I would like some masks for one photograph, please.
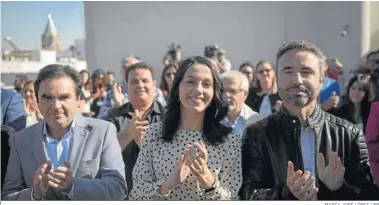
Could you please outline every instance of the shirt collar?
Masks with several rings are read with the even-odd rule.
[[[129,102],[121,106],[118,111],[120,115],[127,115],[132,116],[134,113],[134,109],[131,103]],[[162,109],[157,100],[154,100],[152,106],[153,106],[148,115],[149,116],[153,113],[158,115],[162,114]]]
[[[46,128],[47,124],[46,121],[44,121],[43,126],[43,132],[44,136],[48,143],[49,142],[56,140],[54,139],[49,135],[47,131],[47,126]],[[65,135],[66,137],[67,133],[73,132],[75,127],[76,117],[75,117],[72,122],[71,126],[69,130]]]
[[[244,106],[243,106],[240,113],[236,119],[237,120],[233,121],[229,120],[228,116],[227,116],[223,119],[223,123],[228,124],[226,125],[232,126],[236,125],[239,121],[244,119],[243,112],[244,114],[245,108]]]

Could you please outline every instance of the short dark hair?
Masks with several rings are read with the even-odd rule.
[[[149,70],[151,73],[153,81],[154,79],[154,73],[152,67],[148,64],[144,62],[139,62],[137,63],[136,63],[132,65],[126,70],[125,75],[125,81],[128,82],[128,77],[130,72],[133,71],[137,70],[138,69],[142,69]]]
[[[222,82],[221,81],[215,66],[211,61],[204,57],[198,56],[194,57],[191,57],[183,61],[180,65],[175,75],[170,94],[168,100],[165,115],[162,121],[163,123],[163,128],[162,139],[167,142],[172,142],[179,127],[181,117],[180,116],[180,108],[181,106],[179,100],[179,86],[187,70],[191,67],[197,64],[203,65],[209,68],[212,73],[214,84],[214,93],[213,98],[209,106],[206,108],[203,123],[203,136],[204,140],[209,142],[210,144],[215,145],[225,142],[228,136],[228,134],[232,132],[232,128],[222,125],[220,121],[227,116],[228,110],[228,106],[223,101],[221,97]]]
[[[371,56],[376,54],[379,53],[379,50],[375,51],[373,51],[367,54],[366,61],[369,61],[369,59]]]
[[[108,70],[107,75],[111,75],[115,76],[115,73],[111,71],[109,71]]]
[[[38,93],[40,85],[40,84],[43,80],[52,78],[52,79],[56,78],[65,77],[67,76],[73,80],[75,84],[75,88],[76,96],[79,97],[81,90],[82,83],[81,81],[81,77],[78,71],[77,71],[68,65],[52,64],[50,64],[41,69],[39,73],[38,74],[37,78],[34,83],[34,86],[36,98],[38,101]]]
[[[318,57],[319,59],[319,67],[321,76],[324,77],[324,69],[326,65],[326,58],[319,48],[314,44],[304,40],[295,40],[297,41],[292,41],[287,44],[282,45],[281,49],[280,47],[279,49],[276,56],[276,61],[277,73],[279,68],[278,66],[278,62],[279,60],[282,56],[283,55],[289,51],[294,49],[298,49],[304,51],[308,51],[312,53]]]
[[[253,70],[254,72],[254,67],[252,63],[249,62],[245,62],[241,64],[239,68],[239,71],[243,70],[241,69],[247,66],[251,67]]]
[[[17,73],[16,78],[19,78],[21,80],[28,81],[28,79],[27,75],[23,74],[18,74]]]

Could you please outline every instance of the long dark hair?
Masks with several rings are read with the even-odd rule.
[[[197,64],[205,65],[211,70],[213,78],[214,84],[214,95],[209,107],[205,109],[205,114],[203,122],[203,136],[204,140],[209,142],[210,144],[215,145],[220,144],[226,141],[228,135],[232,130],[232,128],[225,126],[219,122],[227,116],[228,110],[227,105],[222,101],[221,94],[222,85],[214,64],[210,61],[203,57],[198,56],[187,59],[182,62],[177,71],[175,75],[173,83],[167,104],[167,109],[164,117],[162,121],[163,123],[163,132],[162,139],[167,142],[171,142],[174,138],[174,136],[178,129],[181,120],[180,111],[179,92],[179,86],[187,70],[191,67]]]
[[[80,71],[81,76],[84,72],[85,73],[88,75],[88,79],[87,82],[82,82],[82,86],[85,90],[90,92],[91,94],[92,92],[92,81],[90,73],[86,70],[81,70],[83,71]]]
[[[92,81],[92,92],[95,93],[97,92],[96,81],[96,79],[99,77],[97,76],[103,75],[105,79],[105,72],[105,71],[101,69],[96,69],[93,73],[91,77]],[[103,85],[104,83],[103,87],[104,85],[105,87],[105,80],[104,78]]]
[[[347,114],[352,119],[354,119],[355,114],[354,105],[350,98],[350,89],[356,81],[357,83],[358,81],[358,85],[365,93],[364,97],[362,100],[360,104],[360,109],[359,111],[362,118],[362,121],[365,126],[367,119],[369,115],[370,107],[369,94],[370,96],[370,90],[368,82],[363,82],[359,81],[357,76],[356,76],[352,78],[351,78],[348,84],[347,91],[344,101],[345,106],[347,106],[347,110],[351,111],[350,112],[345,114]]]
[[[169,69],[173,68],[177,71],[178,70],[178,66],[176,64],[172,63],[171,63],[164,67],[164,68],[162,72],[160,84],[160,86],[159,86],[165,97],[167,97],[169,93],[169,90],[168,85],[165,79],[166,71]]]

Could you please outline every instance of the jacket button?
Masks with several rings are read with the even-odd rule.
[[[296,120],[293,120],[293,123],[296,123]]]

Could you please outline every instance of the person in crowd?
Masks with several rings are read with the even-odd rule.
[[[23,93],[24,103],[26,115],[26,127],[28,127],[32,125],[42,121],[43,119],[43,117],[38,106],[38,102],[37,102],[34,90],[34,81],[32,80],[27,82],[26,82],[24,86]]]
[[[278,50],[276,61],[278,72],[278,81],[279,93],[282,99],[282,105],[279,111],[264,119],[246,128],[242,150],[243,183],[240,193],[242,200],[297,200],[372,200],[379,199],[379,189],[373,182],[367,155],[367,148],[362,130],[351,123],[329,114],[322,110],[318,104],[317,99],[320,93],[324,79],[325,57],[317,46],[305,41],[294,41],[284,45]]]
[[[167,53],[165,55],[163,59],[163,65],[166,66],[170,64],[174,64],[179,65],[182,61],[182,52],[180,50],[181,46],[177,44],[173,43],[169,46],[169,49]]]
[[[123,58],[122,61],[121,76],[123,76],[123,83],[121,86],[117,85],[113,86],[112,90],[108,91],[106,96],[105,97],[99,114],[97,118],[102,119],[106,116],[106,115],[112,108],[116,108],[121,106],[126,103],[129,102],[129,98],[127,92],[127,85],[125,77],[125,73],[130,66],[140,61],[139,57],[132,55],[130,55]],[[155,91],[155,97],[162,105],[166,105],[166,100],[164,96],[162,91],[158,88],[156,88]]]
[[[341,90],[338,81],[335,80],[331,78],[327,75],[325,75],[324,78],[323,86],[322,86],[319,98],[319,102],[322,106],[323,111],[332,112],[334,108],[335,109],[342,104]],[[328,72],[328,68],[327,63],[324,68],[323,73],[327,74]]]
[[[175,74],[178,68],[179,67],[175,64],[167,64],[169,65],[165,66],[162,72],[160,86],[159,86],[167,102],[167,100],[168,96],[171,89],[172,84],[174,79]]]
[[[12,127],[8,126],[2,124],[1,127],[1,187],[3,187],[6,173],[7,171],[7,167],[9,159],[10,150],[10,146],[9,142],[11,137],[15,132],[15,131]]]
[[[154,95],[156,87],[156,82],[153,75],[153,71],[151,66],[143,62],[139,62],[129,67],[125,74],[125,80],[126,78],[128,96],[130,101],[120,107],[112,109],[104,119],[115,124],[117,131],[117,136],[122,152],[123,158],[125,165],[126,180],[127,182],[129,193],[133,187],[133,182],[132,175],[134,166],[136,162],[140,150],[141,142],[150,124],[161,121],[164,111],[164,106],[154,98]]]
[[[15,80],[13,84],[14,85],[14,89],[19,93],[22,95],[23,90],[24,86],[24,84],[28,81],[28,77],[24,74],[17,74]]]
[[[12,90],[1,89],[0,96],[1,94],[1,123],[2,125],[6,125],[11,127],[17,131],[19,131],[25,128],[26,126],[26,114],[22,95],[17,92],[11,91]]]
[[[253,87],[255,87],[254,76],[254,68],[253,64],[249,62],[246,62],[242,64],[241,65],[239,69],[239,71],[243,73],[248,79],[249,85],[249,89]]]
[[[92,93],[91,97],[92,99],[92,103],[90,108],[91,112],[91,117],[97,117],[100,111],[101,106],[103,105],[104,98],[107,94],[106,89],[105,78],[105,74],[104,70],[100,69],[96,69],[93,73],[91,77],[92,77]]]
[[[344,104],[331,112],[330,113],[336,116],[346,120],[354,124],[358,127],[365,132],[365,129],[370,110],[371,102],[370,104],[369,97],[370,94],[369,85],[367,82],[362,82],[358,80],[358,77],[353,77],[348,84],[346,96],[344,99]]]
[[[379,69],[379,50],[375,50],[377,51],[373,51],[368,54],[367,57],[366,65],[371,69]]]
[[[379,99],[379,69],[377,70],[371,70],[369,67],[362,65],[357,68],[357,69],[353,71],[354,76],[356,76],[360,82],[364,82],[368,84],[369,84],[370,93],[369,96],[369,101],[371,102],[378,101]]]
[[[246,76],[242,73],[238,71],[228,71],[223,73],[220,77],[222,81],[223,88],[222,89],[222,95],[224,102],[226,102],[228,106],[228,115],[222,121],[223,124],[232,127],[242,138],[243,130],[247,126],[247,122],[254,123],[261,119],[260,115],[244,103],[247,97],[249,88],[249,82]]]
[[[327,58],[326,61],[328,68],[325,74],[327,76],[332,79],[337,81],[341,90],[340,89],[341,96],[344,92],[344,90],[343,90],[345,86],[343,75],[343,65],[341,61],[337,58]]]
[[[190,57],[182,62],[175,76],[164,119],[160,122],[150,125],[142,142],[142,146],[133,173],[133,188],[129,196],[130,200],[156,200],[160,199],[173,200],[238,200],[238,191],[242,183],[241,168],[241,137],[231,128],[220,123],[227,115],[227,106],[222,102],[221,91],[222,86],[215,65],[205,57]]]
[[[91,98],[92,90],[92,81],[90,77],[90,73],[88,71],[84,70],[83,69],[80,73],[82,82],[82,96],[81,100],[84,100],[84,103],[82,111],[82,115],[86,117],[91,117],[91,110],[92,96]]]
[[[263,117],[266,117],[279,110],[282,103],[281,98],[278,92],[277,93],[265,95],[262,101],[262,103],[259,110],[259,114]]]
[[[375,102],[379,101],[379,75],[376,76],[372,75],[371,74],[369,81],[370,94],[368,95],[370,96],[369,98],[370,102]]]
[[[327,73],[324,73],[329,77],[337,81],[341,80],[340,79],[340,77],[343,73],[343,65],[339,59],[337,58],[329,58],[325,60],[328,67]]]
[[[260,111],[260,108],[262,104],[263,100],[266,95],[273,94],[277,93],[277,87],[276,76],[275,72],[274,67],[270,62],[266,61],[261,61],[257,63],[256,69],[257,77],[259,85],[256,89],[251,89],[248,96],[246,103],[249,106],[256,112]]]
[[[226,50],[222,49],[220,49],[217,55],[218,62],[222,65],[223,68],[221,73],[224,72],[229,71],[233,68],[232,67],[230,60],[227,59],[226,54]]]
[[[114,72],[110,71],[107,72],[106,83],[106,89],[108,92],[111,88],[112,89],[116,82],[115,80],[115,76]]]
[[[376,185],[379,187],[379,102],[374,102],[376,103],[372,103],[367,125],[366,127],[366,131],[365,135],[368,148],[369,158],[371,169]]]
[[[2,195],[2,200],[124,200],[127,190],[124,173],[124,165],[119,145],[116,138],[116,128],[112,123],[84,117],[78,113],[79,97],[81,86],[80,74],[74,69],[65,65],[52,64],[41,69],[35,82],[35,92],[41,112],[44,117],[44,122],[33,125],[15,134],[11,139],[11,150]]]

